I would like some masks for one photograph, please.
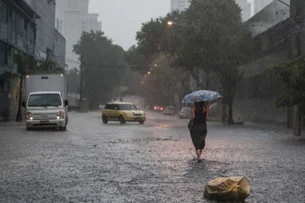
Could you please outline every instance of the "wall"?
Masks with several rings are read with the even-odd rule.
[[[292,35],[291,31],[294,27],[289,17],[289,12],[276,15],[276,12],[279,8],[288,9],[279,5],[275,6],[270,4],[246,23],[252,24],[265,23],[266,26],[260,31],[254,30],[254,36],[253,40],[256,45],[256,51],[258,52],[253,60],[239,67],[246,72],[244,78],[239,84],[234,105],[234,116],[236,120],[250,121],[255,122],[270,122],[285,123],[287,120],[287,109],[276,109],[274,104],[276,100],[286,88],[279,79],[274,76],[269,76],[263,71],[267,68],[285,61],[292,57],[290,40]]]
[[[37,20],[37,34],[35,59],[39,59],[52,58],[54,51],[53,49],[54,45],[55,20],[55,0],[27,0],[29,4],[37,13],[40,17],[41,18]]]
[[[57,63],[60,67],[65,67],[66,65],[66,39],[60,34],[58,30],[55,30],[55,40],[54,51],[55,59]]]
[[[0,104],[0,120],[7,119],[15,120],[18,106],[18,102],[17,102],[19,94],[19,82],[17,68],[13,61],[14,53],[21,52],[28,55],[30,59],[33,58],[36,32],[35,19],[35,13],[33,10],[25,1],[11,0],[8,5],[6,4],[0,4],[0,53]]]
[[[65,18],[64,16],[65,22],[64,31],[64,35],[67,40],[66,45],[66,56],[68,60],[67,63],[69,66],[69,68],[79,67],[79,64],[75,63],[71,63],[70,60],[77,61],[79,61],[79,56],[73,53],[73,46],[77,43],[81,36],[82,31],[81,26],[81,18],[80,11],[78,10],[68,10],[66,11],[65,12]]]

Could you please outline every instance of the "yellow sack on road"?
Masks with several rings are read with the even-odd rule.
[[[245,177],[229,177],[227,178],[219,178],[209,181],[207,185],[205,187],[204,196],[207,198],[211,200],[218,201],[239,202],[243,202],[250,194],[250,188],[247,181]]]

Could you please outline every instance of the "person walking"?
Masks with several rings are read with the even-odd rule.
[[[189,124],[190,136],[191,134],[192,141],[196,151],[197,159],[197,163],[201,162],[201,155],[203,150],[205,146],[205,141],[207,133],[207,125],[206,121],[210,120],[209,119],[209,110],[207,105],[203,102],[195,102],[192,108],[192,117]]]

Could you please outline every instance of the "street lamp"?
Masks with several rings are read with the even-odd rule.
[[[170,26],[171,26],[176,22],[170,21],[169,21],[166,23]]]
[[[157,67],[158,65],[159,64],[154,64],[154,67]]]
[[[150,72],[146,73],[149,75],[152,73]]]

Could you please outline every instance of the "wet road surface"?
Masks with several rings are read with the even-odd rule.
[[[133,124],[121,125],[117,123],[102,124],[99,113],[89,113],[85,114],[71,113],[67,132],[47,131],[33,131],[27,132],[23,126],[0,124],[0,202],[120,202],[167,202],[210,202],[203,198],[204,185],[211,179],[225,176],[246,175],[251,187],[251,195],[246,202],[304,202],[305,196],[305,141],[291,138],[289,132],[276,128],[263,129],[263,127],[243,126],[228,127],[212,122],[208,124],[207,146],[203,153],[204,163],[197,163],[193,161],[194,155],[193,148],[188,131],[186,127],[188,121],[156,113],[148,113],[148,120],[145,125]]]

